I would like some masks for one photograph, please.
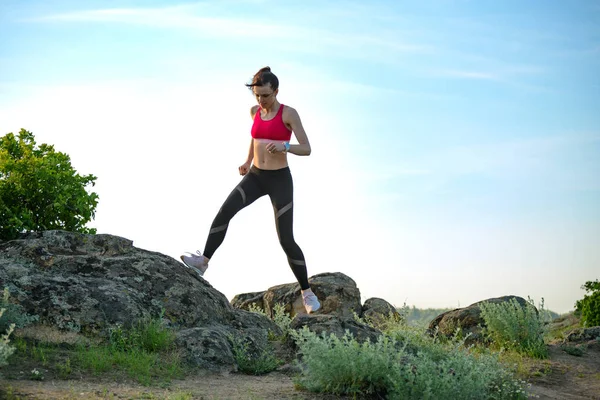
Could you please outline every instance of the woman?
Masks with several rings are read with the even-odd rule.
[[[251,108],[253,123],[251,131],[251,141],[247,160],[239,169],[239,173],[244,177],[227,198],[212,223],[203,253],[181,255],[184,264],[202,276],[208,267],[208,263],[217,249],[222,244],[230,221],[236,213],[264,195],[269,195],[274,209],[278,236],[282,247],[288,258],[289,264],[301,288],[303,303],[308,313],[317,311],[321,305],[309,285],[304,255],[293,236],[293,182],[287,160],[287,153],[303,156],[310,156],[311,148],[297,111],[278,102],[277,98],[279,82],[277,77],[272,73],[269,67],[264,67],[255,74],[250,84],[246,84],[256,97],[258,104]],[[292,131],[299,144],[290,145]]]

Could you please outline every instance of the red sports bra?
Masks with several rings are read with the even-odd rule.
[[[292,131],[287,128],[283,121],[282,116],[284,105],[281,104],[277,113],[273,119],[266,121],[261,119],[261,111],[259,107],[255,115],[251,131],[251,136],[256,139],[266,139],[273,140],[290,141]]]

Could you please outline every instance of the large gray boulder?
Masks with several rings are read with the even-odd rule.
[[[107,328],[116,324],[127,325],[145,316],[157,316],[164,310],[164,320],[178,331],[178,343],[186,350],[190,361],[205,368],[235,370],[230,338],[238,338],[257,346],[265,345],[269,331],[280,335],[280,329],[265,316],[234,308],[225,296],[178,261],[168,256],[134,247],[132,240],[110,235],[90,235],[61,231],[47,231],[25,235],[20,239],[0,242],[0,288],[8,287],[12,301],[22,305],[27,313],[39,316],[40,324],[71,331],[104,334]]]

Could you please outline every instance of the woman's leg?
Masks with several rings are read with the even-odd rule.
[[[207,259],[211,258],[216,250],[222,243],[225,237],[230,220],[242,209],[249,205],[262,196],[266,194],[262,189],[259,183],[257,176],[250,170],[241,181],[232,191],[227,198],[219,211],[213,220],[206,243],[203,254]]]
[[[308,281],[307,270],[304,256],[302,251],[295,241],[293,233],[293,182],[289,167],[285,169],[274,171],[273,176],[265,183],[266,189],[271,199],[274,209],[276,225],[279,240],[282,247],[288,258],[288,262],[302,290],[306,290],[310,288]]]

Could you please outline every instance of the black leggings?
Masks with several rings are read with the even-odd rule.
[[[263,170],[253,166],[230,194],[214,219],[207,240],[203,255],[210,259],[224,240],[230,220],[242,209],[264,195],[269,195],[274,209],[278,237],[281,245],[288,258],[288,262],[302,290],[307,290],[309,286],[304,255],[294,239],[293,232],[293,181],[289,167],[276,170]]]

